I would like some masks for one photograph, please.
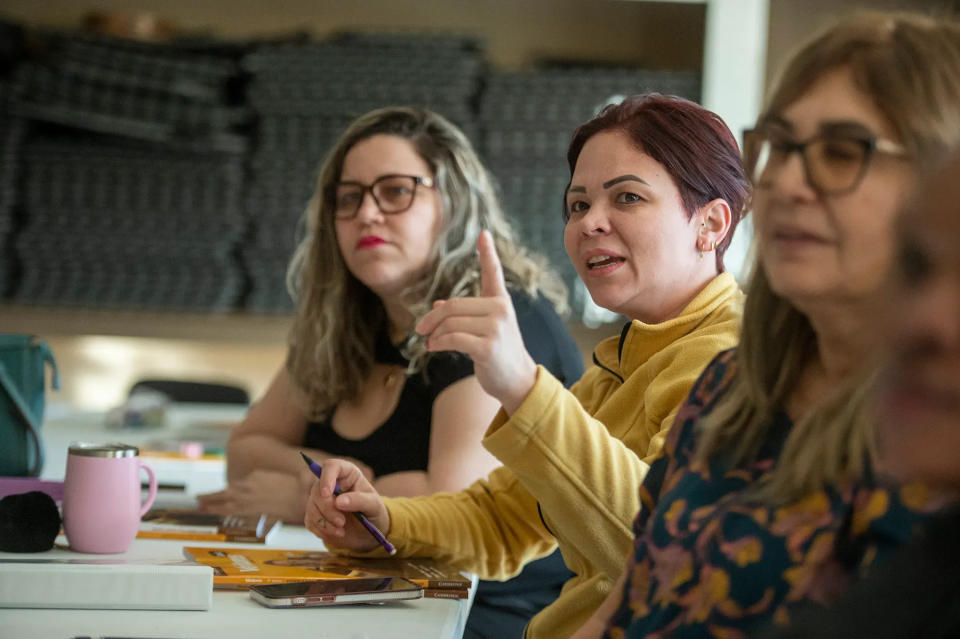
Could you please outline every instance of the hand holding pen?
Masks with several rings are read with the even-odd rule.
[[[323,468],[301,452],[303,459],[319,479],[312,487],[306,506],[304,525],[317,536],[335,546],[352,550],[367,551],[380,545],[391,555],[397,552],[384,535],[390,528],[389,515],[381,497],[355,464],[342,460],[326,459]]]

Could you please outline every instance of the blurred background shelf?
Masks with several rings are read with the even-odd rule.
[[[248,389],[252,398],[258,399],[285,360],[289,318],[236,313],[218,315],[30,307],[0,304],[0,332],[34,334],[42,337],[53,350],[60,370],[61,389],[47,394],[54,414],[58,403],[88,410],[106,410],[120,404],[136,381],[145,378],[159,378],[233,383]],[[589,328],[579,323],[570,323],[570,329],[588,362],[593,345],[618,329],[607,326]]]
[[[554,205],[568,175],[562,156],[572,130],[606,104],[628,94],[655,91],[701,100],[700,52],[709,40],[703,17],[729,11],[728,0],[684,4],[600,2],[609,11],[576,24],[574,10],[588,6],[579,0],[535,1],[521,10],[496,0],[484,8],[511,10],[522,23],[559,15],[557,33],[530,32],[526,60],[515,69],[496,65],[487,41],[494,36],[474,7],[465,17],[479,23],[400,19],[385,29],[369,24],[336,28],[337,11],[325,12],[327,32],[308,36],[290,30],[279,36],[227,36],[187,26],[181,13],[154,13],[165,27],[153,40],[131,29],[128,38],[102,29],[104,24],[122,24],[121,14],[104,9],[81,17],[96,29],[61,28],[58,24],[4,24],[14,45],[3,56],[0,185],[4,185],[0,297],[17,304],[115,311],[269,315],[288,316],[294,305],[285,290],[285,270],[303,227],[300,223],[323,156],[348,122],[371,109],[398,104],[422,105],[446,116],[465,132],[500,183],[506,213],[522,236],[542,251],[571,288],[572,320],[582,319],[589,304],[562,247],[562,224]],[[639,43],[581,50],[584,36],[612,28],[617,15],[647,38]],[[667,42],[652,22],[691,36],[677,60],[659,50]],[[370,15],[404,10],[375,3]],[[736,0],[739,7],[764,6],[767,0]],[[761,29],[751,39],[762,58]],[[765,25],[765,12],[754,11]]]
[[[135,311],[115,311],[98,309],[31,306],[4,304],[0,306],[0,332],[36,334],[42,336],[79,336],[90,335],[206,341],[240,341],[283,345],[291,319],[283,316],[261,316],[240,312],[221,314]]]
[[[957,0],[483,0],[289,0],[279,5],[265,0],[6,0],[0,8],[0,331],[34,333],[48,339],[61,365],[64,389],[50,398],[98,410],[119,403],[134,379],[150,376],[237,379],[257,398],[283,361],[291,305],[283,278],[320,159],[346,122],[366,109],[402,101],[433,106],[463,127],[500,183],[505,208],[522,235],[545,252],[570,285],[575,312],[568,323],[587,358],[594,343],[619,327],[585,327],[587,301],[562,250],[559,206],[567,175],[564,154],[572,128],[608,100],[645,89],[681,93],[720,113],[736,134],[754,121],[763,90],[791,49],[840,15],[858,8],[957,11]],[[748,246],[749,223],[742,226],[726,260],[735,272]],[[115,38],[120,28],[146,40]],[[97,34],[80,29],[96,22]]]
[[[227,383],[246,388],[257,399],[284,362],[289,318],[251,315],[246,313],[212,314],[130,311],[6,305],[0,305],[0,332],[38,335],[48,343],[55,355],[60,373],[61,389],[48,392],[48,415],[57,415],[64,408],[105,411],[122,403],[135,382],[148,378]]]

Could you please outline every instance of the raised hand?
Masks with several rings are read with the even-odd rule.
[[[510,415],[519,407],[536,382],[536,365],[524,346],[510,296],[507,290],[501,266],[492,237],[488,231],[482,231],[477,246],[481,270],[481,296],[472,298],[456,298],[435,302],[432,310],[423,317],[416,327],[418,334],[429,336],[426,345],[429,351],[461,351],[472,358],[477,379],[487,393],[499,400]]]
[[[377,541],[352,513],[361,512],[385,535],[389,534],[390,523],[389,514],[380,496],[356,465],[344,460],[328,458],[324,460],[321,477],[314,482],[307,501],[304,519],[304,526],[330,545],[360,551],[367,551],[379,546]],[[341,494],[336,495],[334,488],[338,486]]]

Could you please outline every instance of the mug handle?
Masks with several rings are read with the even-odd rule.
[[[142,506],[140,513],[141,518],[150,508],[155,500],[157,490],[157,483],[155,473],[151,467],[141,461],[139,461],[140,468],[147,472],[149,479],[149,491],[145,502]]]

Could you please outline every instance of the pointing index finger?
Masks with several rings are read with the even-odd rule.
[[[481,272],[481,292],[484,297],[502,297],[508,295],[500,261],[495,246],[492,235],[488,230],[483,230],[478,238],[477,249]]]

